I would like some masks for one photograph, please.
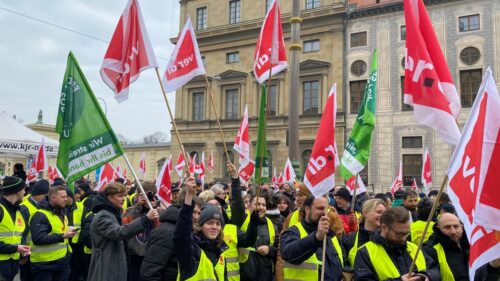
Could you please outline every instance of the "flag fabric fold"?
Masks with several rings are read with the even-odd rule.
[[[253,173],[255,166],[254,162],[250,158],[250,149],[248,127],[248,109],[246,105],[245,108],[241,124],[234,142],[233,148],[239,155],[239,169],[238,169],[240,181],[244,183],[248,182]]]
[[[146,172],[146,167],[145,152],[143,152],[141,158],[139,165],[139,169],[140,171],[143,175],[143,177]]]
[[[211,173],[209,174],[213,174],[214,168],[214,163],[213,152],[211,149],[207,165],[207,170]]]
[[[398,173],[392,185],[391,184],[390,192],[393,194],[398,190],[403,188],[403,170],[402,159],[400,162]]]
[[[356,188],[356,194],[358,195],[362,193],[367,192],[366,186],[365,185],[361,178],[361,177],[355,175],[350,178],[350,179],[346,181],[346,186],[348,189],[352,197],[354,195],[354,191]],[[354,185],[357,184],[357,186]],[[356,180],[357,177],[357,182]]]
[[[111,164],[109,163],[105,163],[101,168],[99,179],[95,185],[94,190],[98,192],[102,190],[106,185],[112,182],[117,178],[118,178],[118,174]]]
[[[429,152],[426,146],[425,152],[423,156],[422,177],[421,175],[422,181],[421,179],[424,190],[424,192],[427,194],[432,186],[432,177],[431,164],[431,160]]]
[[[182,174],[185,164],[185,159],[183,154],[181,150],[179,153],[179,155],[176,164],[175,169],[179,177],[182,178]]]
[[[170,171],[169,164],[170,166],[170,161],[166,159],[163,164],[159,174],[157,178],[156,179],[155,185],[157,190],[157,194],[159,198],[162,202],[168,206],[172,203],[172,183],[170,175]]]
[[[296,178],[296,174],[291,163],[291,161],[288,157],[283,172],[284,180],[290,182],[295,182]]]

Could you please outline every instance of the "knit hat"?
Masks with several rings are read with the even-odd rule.
[[[7,195],[16,193],[24,189],[26,186],[25,182],[21,179],[17,177],[11,176],[6,176],[3,181],[3,185],[2,186],[1,191],[3,195]]]
[[[52,186],[54,187],[55,186],[65,186],[66,184],[63,179],[59,178],[55,178],[57,179],[54,179]]]
[[[344,200],[349,201],[350,201],[351,197],[350,193],[346,188],[342,188],[340,189],[339,189],[335,195],[337,197],[343,198]]]
[[[43,179],[36,182],[33,187],[31,193],[32,196],[40,195],[44,195],[48,194],[49,190],[49,183],[47,180],[43,180]]]
[[[199,220],[199,225],[201,226],[206,222],[211,219],[216,219],[220,221],[221,223],[222,228],[224,223],[223,218],[221,212],[217,206],[213,204],[207,203],[202,206],[201,214]]]

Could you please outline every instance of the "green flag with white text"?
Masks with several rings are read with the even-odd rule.
[[[56,127],[56,131],[60,136],[57,160],[57,166],[60,171],[69,184],[75,180],[87,174],[124,153],[116,136],[110,126],[93,93],[72,52],[68,54],[67,66],[63,82]]]
[[[269,167],[267,150],[266,129],[266,124],[267,100],[266,89],[264,85],[261,85],[261,93],[259,109],[258,126],[258,132],[256,150],[255,170],[254,171],[255,178],[255,182],[260,185],[269,180]]]
[[[376,114],[376,98],[377,76],[377,50],[375,49],[373,53],[372,62],[370,70],[370,75],[365,90],[364,96],[358,113],[357,118],[347,142],[341,161],[340,169],[340,173],[343,178],[347,180],[361,171],[367,163],[369,158],[372,140],[372,134],[375,126]]]

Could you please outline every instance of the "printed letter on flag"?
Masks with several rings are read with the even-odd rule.
[[[335,125],[337,105],[336,102],[336,84],[334,84],[327,99],[315,141],[310,159],[304,174],[304,183],[315,197],[320,197],[322,196],[335,186],[336,154],[337,154],[335,140]]]
[[[404,5],[406,25],[406,45],[405,68],[404,102],[413,106],[416,120],[420,123],[433,128],[437,131],[443,140],[450,144],[456,145],[460,137],[460,132],[455,120],[458,116],[461,109],[460,100],[452,78],[424,4],[422,0],[404,0]]]
[[[196,76],[206,74],[199,50],[194,31],[190,18],[188,16],[185,24],[181,32],[181,33],[163,76],[163,87],[166,92],[173,92],[187,83]]]
[[[448,194],[466,231],[470,246],[469,268],[470,280],[474,280],[475,271],[480,267],[488,262],[500,257],[500,241],[495,238],[495,229],[498,235],[500,216],[500,207],[498,183],[499,179],[500,143],[499,137],[500,121],[498,114],[500,110],[500,100],[490,68],[488,68],[463,131],[463,134],[453,155],[447,172],[449,179]]]
[[[269,71],[272,64],[271,75],[278,73],[287,67],[286,51],[284,41],[282,29],[280,8],[277,0],[273,0],[267,13],[258,39],[254,55],[254,65],[253,70],[258,83],[263,84],[269,77]]]
[[[172,184],[170,175],[169,170],[169,162],[166,158],[165,161],[155,183],[157,190],[158,197],[159,197],[161,201],[167,205],[170,205],[172,202],[172,193],[171,195]]]
[[[421,180],[424,188],[424,192],[427,194],[432,186],[432,179],[431,162],[430,155],[427,148],[426,147],[423,157],[423,163]]]
[[[245,110],[243,115],[242,122],[238,131],[233,148],[239,155],[239,177],[243,184],[244,183],[248,182],[253,173],[254,169],[254,162],[250,158],[249,138],[248,131],[248,109],[245,105]]]
[[[128,89],[130,84],[137,80],[141,71],[153,67],[158,67],[147,33],[142,17],[139,4],[136,0],[130,0],[124,10],[121,16],[104,58],[100,73],[104,83],[110,87],[115,93],[115,97],[118,103],[128,99]]]

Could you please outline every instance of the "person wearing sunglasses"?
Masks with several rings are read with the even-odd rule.
[[[380,230],[374,232],[366,244],[359,248],[355,258],[354,267],[354,280],[360,281],[369,280],[398,280],[407,281],[440,280],[440,275],[438,266],[432,259],[420,252],[416,259],[416,265],[414,270],[411,274],[408,274],[411,264],[418,246],[406,240],[410,233],[410,219],[408,210],[403,207],[395,207],[387,210],[383,213],[380,223]]]

